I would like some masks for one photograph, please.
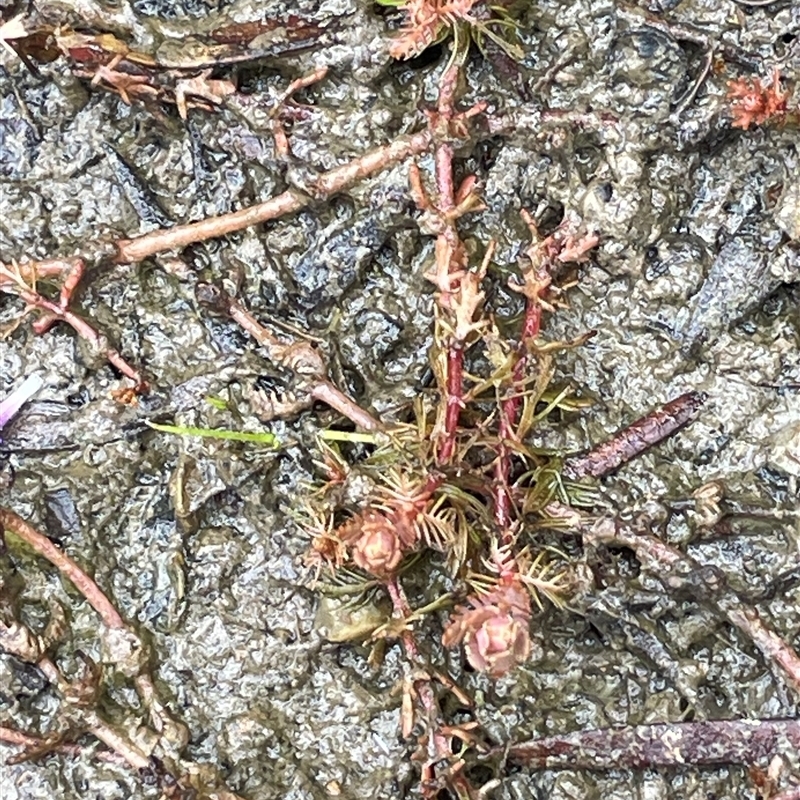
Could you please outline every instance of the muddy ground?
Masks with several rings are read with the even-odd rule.
[[[42,528],[92,574],[154,646],[157,682],[190,731],[189,756],[217,765],[232,789],[253,800],[406,796],[415,778],[398,731],[401,653],[391,646],[379,670],[368,667],[365,648],[326,642],[315,625],[316,598],[298,561],[308,542],[291,518],[291,507],[311,474],[315,432],[337,420],[324,407],[269,425],[284,444],[279,450],[163,435],[144,426],[146,419],[212,427],[260,428],[251,395],[267,379],[281,379],[243,331],[196,304],[196,279],[226,279],[261,320],[308,330],[322,341],[340,385],[377,414],[389,413],[421,391],[431,334],[432,296],[423,275],[432,257],[432,239],[418,232],[404,163],[306,212],[184,251],[187,276],[169,274],[156,261],[93,271],[77,305],[153,378],[154,391],[133,408],[109,398],[121,379],[64,325],[38,337],[25,322],[0,342],[0,395],[37,370],[46,386],[6,432],[0,448],[4,503]],[[636,7],[611,0],[543,0],[523,5],[519,19],[524,58],[516,75],[475,54],[467,68],[463,104],[487,99],[491,114],[508,120],[499,136],[480,127],[458,157],[461,173],[476,172],[488,210],[467,220],[469,238],[499,241],[489,300],[502,323],[520,312],[519,300],[504,287],[526,243],[521,207],[550,222],[576,215],[602,242],[547,332],[555,337],[597,330],[590,344],[563,357],[557,375],[596,400],[591,410],[549,426],[541,444],[579,451],[688,388],[705,391],[709,399],[693,425],[601,483],[605,503],[624,510],[681,502],[707,480],[722,480],[731,498],[757,513],[725,535],[701,535],[686,512],[676,511],[663,534],[703,563],[717,566],[791,643],[800,627],[798,553],[794,517],[800,458],[800,337],[796,126],[733,129],[726,81],[780,71],[790,91],[800,75],[800,7],[786,0],[755,8],[727,0],[651,0]],[[234,70],[242,92],[216,111],[190,110],[188,127],[167,106],[160,117],[72,76],[61,58],[34,74],[8,53],[0,54],[0,261],[68,254],[90,240],[134,235],[166,221],[186,222],[267,199],[304,175],[329,168],[425,124],[421,108],[432,102],[448,52],[437,48],[411,64],[391,62],[385,45],[396,18],[361,0],[291,3],[292,11],[329,26],[313,49]],[[480,700],[476,715],[498,741],[619,724],[705,719],[795,717],[797,700],[749,642],[706,609],[665,595],[660,585],[623,555],[606,566],[606,586],[574,610],[548,609],[535,620],[536,659],[497,682],[461,671],[457,655],[447,661],[456,678]],[[516,773],[491,793],[496,798],[751,798],[754,790],[744,769]],[[105,20],[142,50],[213,25],[287,14],[284,2],[41,1],[40,12],[69,22]],[[158,794],[129,769],[100,761],[88,754],[0,768],[5,800],[151,798]],[[97,655],[97,617],[40,559],[16,554],[33,623],[51,596],[68,608],[71,633],[62,650]],[[0,658],[1,724],[44,733],[52,726],[58,700],[36,671],[7,656]],[[276,160],[266,114],[289,80],[326,64],[330,76],[298,97],[305,110],[290,127],[293,162]],[[659,666],[629,639],[619,620],[632,614],[672,655]],[[335,275],[307,255],[342,240],[343,268]],[[120,158],[153,195],[133,203]],[[23,307],[7,294],[0,299],[0,322],[9,327]],[[109,687],[109,709],[130,705],[129,688]],[[215,409],[205,397],[223,397],[230,410]]]

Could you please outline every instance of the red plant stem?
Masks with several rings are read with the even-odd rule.
[[[108,361],[124,375],[132,380],[139,386],[146,387],[146,382],[141,373],[126,361],[119,351],[109,345],[107,338],[98,331],[90,324],[68,308],[48,299],[29,289],[25,289],[15,283],[10,293],[16,294],[30,307],[38,309],[45,312],[43,318],[34,325],[34,330],[38,333],[43,333],[56,321],[63,321],[72,327],[79,336],[85,340],[96,350],[104,353]]]
[[[441,732],[442,723],[440,710],[429,677],[425,673],[413,683],[422,708],[429,723],[428,732],[430,739],[428,750],[429,759],[422,767],[422,782],[430,781],[435,778],[434,766],[438,761],[448,759],[452,754],[448,737]],[[409,617],[412,612],[404,591],[398,579],[394,577],[386,581],[385,586],[392,602],[395,615],[401,620]],[[416,662],[419,657],[419,650],[412,631],[406,629],[402,634],[403,647],[412,663]],[[403,720],[404,735],[410,735],[413,720]]]
[[[451,261],[447,266],[449,272],[459,268],[457,255],[463,248],[452,213],[456,206],[453,167],[453,146],[446,141],[437,141],[434,153],[434,165],[437,194],[436,206],[443,222],[443,227],[438,237],[437,252],[449,254]],[[453,457],[455,450],[457,428],[461,410],[464,406],[463,395],[463,377],[464,351],[462,342],[453,341],[449,344],[446,361],[445,410],[444,429],[437,451],[438,464],[448,463]],[[431,126],[449,128],[456,115],[454,103],[459,73],[458,65],[453,65],[443,75],[440,83],[436,114]],[[442,309],[446,311],[450,303],[449,293],[442,293],[439,299]]]
[[[79,565],[59,549],[46,537],[11,510],[0,507],[0,529],[10,531],[23,540],[40,555],[49,561],[66,577],[70,580],[100,616],[108,627],[113,629],[126,628],[125,623],[117,610],[93,579],[87,575]]]
[[[359,428],[369,431],[379,430],[382,426],[379,421],[341,391],[327,377],[325,364],[320,353],[307,342],[296,340],[285,341],[267,329],[236,299],[232,297],[220,287],[212,284],[200,284],[197,290],[198,299],[204,304],[212,307],[220,313],[227,314],[262,346],[270,360],[291,370],[303,381],[302,387],[313,399],[325,403],[349,419]]]
[[[24,262],[14,267],[0,264],[0,287],[4,285],[19,286],[16,276],[28,285],[32,285],[38,280],[53,277],[60,277],[68,275],[76,269],[82,269],[83,261],[80,257],[65,259],[49,259],[36,262]]]
[[[674,433],[692,420],[705,401],[707,396],[703,392],[690,391],[679,396],[658,409],[637,420],[619,432],[609,440],[584,455],[567,459],[563,469],[564,476],[573,480],[579,480],[587,476],[600,477],[608,474],[646,450]]]
[[[494,519],[504,544],[508,544],[513,536],[510,529],[512,502],[509,480],[511,469],[511,453],[503,442],[513,437],[523,397],[515,389],[512,396],[501,402],[498,436],[499,442],[497,459],[495,464],[494,499]],[[538,299],[527,298],[519,348],[519,355],[512,372],[514,389],[524,379],[528,359],[527,344],[538,336],[541,328],[542,308]]]
[[[399,619],[404,619],[411,615],[411,610],[404,592],[397,578],[394,577],[386,581],[386,588],[392,602],[393,608],[395,613]],[[412,633],[409,629],[403,632],[403,641],[407,654],[414,661],[418,655],[418,649]]]
[[[312,383],[309,387],[309,393],[312,398],[329,406],[351,421],[356,427],[366,431],[379,431],[382,427],[381,422],[346,395],[328,379],[323,379]]]
[[[437,459],[440,464],[449,462],[452,458],[455,448],[455,434],[457,429],[460,413],[464,405],[463,396],[463,372],[464,350],[459,346],[452,346],[447,353],[447,373],[445,427],[444,435],[438,451]]]
[[[435,153],[435,173],[438,197],[438,206],[441,213],[445,214],[455,208],[455,191],[453,181],[453,147],[446,143],[441,143],[436,146]],[[458,234],[453,230],[456,239]],[[447,230],[441,235],[447,235]],[[453,228],[452,222],[448,227]]]

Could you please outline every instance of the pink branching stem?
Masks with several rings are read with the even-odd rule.
[[[15,286],[13,293],[18,295],[29,307],[38,309],[44,312],[44,317],[34,324],[34,330],[38,333],[43,333],[56,321],[62,321],[71,326],[79,336],[85,340],[96,350],[104,353],[108,361],[124,375],[132,380],[138,386],[146,387],[146,383],[140,371],[129,364],[119,351],[109,345],[107,338],[86,321],[67,307],[46,298],[31,290]]]
[[[381,422],[343,393],[327,376],[327,367],[321,354],[308,342],[296,339],[281,338],[265,328],[243,304],[220,287],[213,284],[202,284],[198,286],[198,298],[203,304],[214,308],[217,312],[225,314],[238,324],[258,342],[270,360],[289,369],[302,379],[304,391],[315,400],[325,403],[364,430],[373,431],[381,429]]]
[[[447,356],[447,371],[445,429],[443,438],[438,451],[438,463],[447,463],[452,459],[456,442],[455,436],[461,410],[464,406],[463,393],[463,370],[464,352],[462,347],[450,347]]]
[[[420,704],[428,720],[432,723],[429,732],[431,739],[429,750],[436,754],[422,769],[422,783],[435,779],[434,764],[439,760],[449,758],[452,754],[448,737],[441,732],[440,712],[430,679],[422,675],[414,684]],[[404,591],[397,578],[394,577],[386,581],[385,586],[392,602],[395,615],[400,619],[407,619],[412,612]],[[403,646],[412,664],[419,658],[419,650],[412,631],[406,629],[402,635]],[[410,731],[406,730],[404,735],[409,735]]]
[[[49,278],[61,278],[77,271],[82,271],[83,262],[81,258],[76,257],[69,259],[51,259],[34,262],[26,262],[16,265],[8,265],[0,264],[0,287],[7,285],[16,285],[19,278],[27,284],[32,285],[38,280]]]
[[[79,336],[88,342],[96,351],[104,353],[108,361],[124,375],[134,381],[138,390],[146,390],[147,385],[141,373],[128,363],[118,350],[110,346],[108,339],[86,321],[71,310],[69,305],[85,270],[85,264],[81,258],[55,260],[22,265],[13,270],[0,264],[0,291],[17,295],[26,303],[29,309],[38,309],[43,315],[32,325],[37,334],[45,333],[55,322],[62,321],[71,326]],[[50,300],[31,288],[40,277],[62,277],[58,302]]]
[[[437,194],[437,210],[441,217],[444,226],[438,236],[437,252],[450,254],[448,269],[458,268],[458,259],[455,255],[463,250],[453,213],[456,208],[456,193],[454,185],[453,160],[453,147],[449,142],[440,140],[436,143],[434,153],[435,179]],[[444,399],[446,406],[444,429],[437,453],[437,459],[440,464],[448,463],[454,455],[459,417],[464,404],[463,397],[463,374],[464,352],[462,343],[454,341],[449,344],[446,361],[446,395]],[[442,128],[447,134],[456,114],[454,105],[459,73],[458,65],[454,65],[444,73],[440,85],[436,114],[432,118],[432,128]],[[442,307],[446,308],[450,300],[448,293],[438,299]]]

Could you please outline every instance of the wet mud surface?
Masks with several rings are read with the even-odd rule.
[[[120,377],[64,325],[38,337],[25,322],[0,341],[0,395],[37,370],[46,386],[3,433],[0,457],[2,502],[35,523],[85,566],[154,647],[156,680],[190,733],[189,756],[216,765],[233,791],[253,800],[407,796],[415,782],[398,726],[403,658],[394,644],[377,670],[367,665],[368,648],[326,641],[314,620],[318,603],[299,560],[308,543],[290,514],[313,469],[315,433],[337,419],[323,406],[268,426],[284,444],[278,449],[163,435],[144,421],[261,430],[254,395],[283,378],[239,327],[197,305],[195,282],[222,279],[263,322],[307,330],[322,343],[338,384],[378,416],[413,400],[424,384],[433,312],[431,290],[423,276],[432,258],[432,238],[419,232],[403,163],[325,204],[182,252],[183,266],[165,271],[163,260],[94,270],[76,303],[153,381],[153,391],[131,407],[109,398]],[[547,427],[540,445],[580,451],[688,389],[709,394],[695,423],[601,483],[604,504],[632,515],[643,508],[668,521],[659,533],[703,564],[715,566],[791,643],[800,628],[796,492],[800,453],[797,133],[794,126],[732,129],[726,81],[779,69],[789,90],[800,77],[800,7],[779,0],[765,9],[709,0],[629,5],[607,0],[541,0],[524,9],[519,20],[525,60],[509,75],[476,53],[467,66],[463,105],[487,99],[494,126],[481,121],[457,160],[459,171],[477,174],[487,210],[468,218],[466,239],[499,241],[488,294],[501,328],[519,317],[521,304],[505,285],[527,242],[522,207],[553,223],[574,216],[600,234],[600,244],[546,332],[565,339],[595,329],[596,337],[558,362],[557,379],[581,387],[595,406]],[[0,261],[70,254],[86,241],[123,236],[249,206],[423,124],[448,53],[437,48],[414,63],[392,63],[386,48],[394,16],[357,0],[291,4],[326,30],[309,50],[233,68],[241,92],[213,111],[190,109],[187,125],[167,106],[159,116],[77,79],[57,60],[34,75],[7,53],[0,57]],[[499,742],[596,727],[694,719],[795,717],[796,698],[743,635],[693,601],[672,597],[623,550],[602,564],[602,581],[565,610],[548,608],[534,619],[535,658],[498,682],[464,671],[457,653],[444,656],[455,678],[479,699],[476,717]],[[659,773],[552,771],[510,774],[490,796],[501,798],[751,798],[754,791],[744,768]],[[158,797],[132,770],[93,758],[82,756],[0,767],[7,800]],[[52,16],[116,19],[115,32],[156,50],[168,34],[212,24],[205,3],[41,3]],[[97,618],[72,588],[30,554],[15,553],[24,581],[23,597],[44,616],[50,597],[68,609],[70,631],[63,652],[97,654]],[[47,732],[58,702],[36,671],[5,655],[0,660],[0,720],[18,729]],[[708,480],[721,480],[729,496],[754,513],[726,533],[703,533],[684,501]],[[329,65],[327,79],[301,92],[289,130],[292,158],[275,157],[268,112],[290,80]],[[213,19],[237,21],[287,14],[283,3],[233,3],[213,10]],[[0,323],[9,330],[23,306],[0,294]],[[111,686],[108,708],[130,706],[130,689]]]

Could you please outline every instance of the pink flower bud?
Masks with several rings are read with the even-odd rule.
[[[368,572],[379,577],[385,577],[393,573],[403,557],[403,552],[401,544],[390,521],[383,514],[373,513],[364,523],[361,530],[361,535],[354,544],[352,552],[352,558],[356,565]]]
[[[471,607],[461,607],[456,610],[442,637],[443,646],[450,648],[463,641],[468,661],[476,670],[486,672],[493,677],[499,677],[516,665],[528,659],[531,649],[529,626],[531,613],[530,596],[518,578],[512,576],[495,587],[491,592],[470,598]]]
[[[499,677],[530,656],[531,644],[527,623],[516,618],[510,614],[497,613],[486,618],[474,632],[468,632],[465,637],[465,651],[470,664],[477,670],[486,672],[494,677]]]

